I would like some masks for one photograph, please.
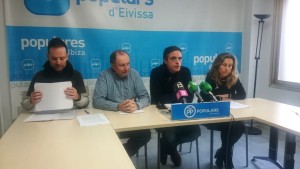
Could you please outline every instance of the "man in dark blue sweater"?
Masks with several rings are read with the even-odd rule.
[[[181,102],[176,99],[176,94],[174,90],[174,86],[177,82],[181,82],[186,90],[187,89],[188,83],[192,80],[190,70],[186,67],[182,66],[182,56],[181,49],[176,46],[170,46],[165,49],[163,55],[163,64],[155,68],[151,71],[150,82],[151,104],[159,105],[167,103],[174,103]],[[189,126],[183,126],[166,128],[158,129],[162,132],[161,147],[161,158],[160,160],[163,165],[166,165],[168,153],[171,157],[172,162],[176,166],[181,166],[181,158],[177,150],[177,145],[181,143],[194,140],[198,138],[201,134],[199,125],[191,125]],[[193,94],[189,92],[186,100],[190,103],[193,99]]]

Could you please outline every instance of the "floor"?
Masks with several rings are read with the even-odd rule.
[[[246,169],[276,169],[277,167],[271,163],[266,161],[260,160],[256,160],[256,162],[252,162],[251,160],[253,156],[264,156],[268,155],[269,135],[269,126],[255,122],[255,126],[262,130],[262,135],[249,135],[249,165]],[[180,153],[182,158],[182,166],[178,167],[174,167],[168,156],[167,165],[159,167],[162,169],[176,168],[177,169],[197,169],[196,154],[196,146],[194,141],[192,147],[192,152],[188,153],[190,144],[187,143],[183,145],[182,152]],[[209,169],[209,165],[210,133],[205,127],[200,125],[202,134],[199,138],[200,169]],[[234,149],[234,153],[233,162],[236,169],[245,169],[246,167],[245,138],[245,134],[236,144]],[[152,134],[152,138],[148,145],[148,169],[157,169],[157,133],[153,131]],[[284,145],[285,133],[282,131],[279,132],[278,155],[278,163],[283,164]],[[138,157],[135,156],[131,158],[133,163],[137,169],[145,169],[144,152],[143,148],[141,148]],[[300,137],[297,137],[296,140],[297,144],[296,153],[294,157],[295,161],[295,169],[300,168]],[[216,131],[214,134],[214,153],[220,146],[220,133]],[[217,168],[214,164],[215,169]]]

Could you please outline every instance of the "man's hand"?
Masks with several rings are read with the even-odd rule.
[[[124,112],[131,113],[138,109],[138,105],[132,100],[126,100],[118,104],[117,109]]]
[[[70,98],[74,100],[78,100],[80,98],[79,94],[78,94],[76,89],[73,87],[69,87],[63,92],[68,96],[66,97]]]
[[[30,103],[34,105],[41,101],[43,95],[41,91],[37,90],[36,90],[32,92],[30,96]]]

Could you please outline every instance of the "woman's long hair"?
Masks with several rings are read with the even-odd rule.
[[[222,85],[222,81],[226,80],[226,87],[230,89],[233,85],[235,85],[238,79],[237,61],[236,57],[230,53],[221,53],[216,57],[208,74],[209,74],[212,80],[218,85]],[[233,60],[233,62],[232,69],[228,76],[224,79],[223,80],[220,76],[219,69],[220,65],[224,62],[224,60],[228,58]]]

